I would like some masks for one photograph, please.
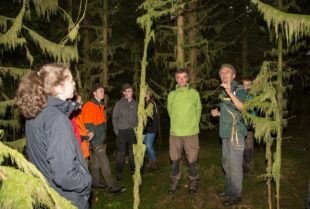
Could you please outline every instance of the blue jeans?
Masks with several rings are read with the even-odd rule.
[[[233,144],[232,145],[231,139],[222,139],[222,165],[225,173],[224,192],[230,196],[232,198],[241,197],[242,188],[243,176],[243,170],[242,166],[243,162],[244,140],[244,137],[239,137],[238,142],[240,143],[236,144],[235,140]]]
[[[156,134],[154,133],[148,133],[145,135],[144,142],[146,145],[148,155],[150,160],[154,161],[155,159],[156,161],[156,157],[155,152],[153,146],[153,145],[155,138]]]

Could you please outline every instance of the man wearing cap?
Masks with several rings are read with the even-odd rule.
[[[189,188],[190,193],[196,193],[196,187],[199,176],[196,164],[198,156],[199,146],[199,139],[198,137],[201,114],[202,107],[199,94],[196,90],[190,87],[188,83],[188,73],[187,69],[180,69],[175,73],[175,77],[177,84],[175,89],[169,93],[167,101],[167,109],[169,114],[170,120],[169,152],[172,163],[172,167],[171,184],[169,190],[170,193],[175,193],[179,187],[179,181],[181,177],[180,160],[181,162],[183,150],[185,151],[188,168],[188,177],[190,181]]]
[[[246,90],[234,80],[236,76],[236,70],[231,64],[224,64],[220,67],[219,74],[221,81],[222,92],[220,96],[221,101],[219,106],[221,110],[215,109],[211,110],[211,115],[214,117],[220,116],[219,133],[222,140],[222,166],[225,173],[224,191],[219,193],[217,196],[227,198],[223,203],[224,206],[228,206],[237,204],[241,201],[241,197],[243,176],[243,171],[242,167],[243,161],[243,154],[245,146],[244,140],[247,133],[247,129],[242,118],[241,113],[243,109],[243,104],[246,100],[247,94]]]
[[[133,150],[133,144],[136,143],[136,138],[135,134],[134,129],[137,125],[138,121],[137,114],[138,109],[138,105],[136,101],[133,97],[133,88],[128,84],[124,84],[122,87],[122,97],[115,105],[112,118],[113,124],[113,130],[117,137],[117,147],[118,151],[117,156],[117,162],[116,167],[117,177],[118,181],[123,179],[123,171],[125,162],[126,146],[129,153],[131,175],[133,175],[135,168]]]
[[[92,172],[92,183],[93,187],[100,187],[102,188],[107,187],[111,192],[116,193],[120,193],[126,190],[124,187],[120,187],[112,176],[111,171],[109,160],[106,154],[106,145],[105,141],[106,137],[106,117],[104,104],[103,100],[105,95],[104,88],[101,84],[95,84],[91,91],[90,100],[86,102],[82,109],[81,114],[81,119],[85,125],[88,131],[93,133],[94,136],[90,142],[92,153],[92,163],[91,168]],[[101,181],[101,174],[102,174],[107,185],[108,186],[104,185]]]

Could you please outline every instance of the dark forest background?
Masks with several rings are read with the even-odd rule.
[[[22,150],[25,144],[24,133],[24,120],[20,115],[14,104],[14,96],[20,77],[30,70],[36,70],[45,63],[58,62],[69,64],[75,79],[77,93],[81,94],[86,102],[90,90],[95,83],[101,83],[107,88],[105,102],[108,109],[109,127],[111,126],[110,115],[115,102],[121,97],[121,85],[128,82],[134,86],[136,100],[138,99],[145,32],[137,25],[137,18],[142,16],[145,12],[140,6],[145,1],[139,0],[82,0],[78,1],[68,0],[33,1],[29,0],[0,0],[0,127],[4,130],[1,141],[11,145],[17,149]],[[266,20],[272,14],[263,15],[254,4],[247,0],[166,0],[170,3],[158,8],[164,11],[182,4],[182,8],[172,12],[168,12],[153,21],[154,38],[148,48],[146,80],[160,108],[161,129],[156,143],[157,149],[166,149],[168,145],[169,118],[166,111],[166,99],[169,92],[175,87],[174,72],[181,67],[189,68],[190,75],[190,84],[199,91],[203,105],[201,128],[204,134],[216,132],[218,121],[210,117],[210,109],[217,107],[219,88],[218,69],[222,63],[231,63],[237,70],[237,80],[241,83],[243,78],[255,79],[260,72],[264,61],[277,63],[281,51],[284,82],[283,98],[285,105],[283,112],[283,118],[288,125],[284,129],[289,129],[291,121],[295,124],[302,120],[304,125],[309,117],[308,103],[310,95],[310,49],[309,28],[301,28],[305,35],[298,35],[295,41],[291,42],[287,37],[283,36],[283,46],[279,51],[277,39],[279,35],[273,27],[268,27]],[[264,0],[263,2],[279,10],[287,13],[305,15],[305,21],[309,21],[310,7],[310,0]],[[115,152],[115,137],[111,128],[108,128],[109,153],[113,159]],[[296,29],[300,24],[296,23]]]

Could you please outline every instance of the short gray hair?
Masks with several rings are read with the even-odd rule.
[[[232,70],[234,75],[236,75],[237,72],[236,71],[235,67],[233,65],[229,64],[222,64],[219,70],[219,74],[223,68],[228,68]]]

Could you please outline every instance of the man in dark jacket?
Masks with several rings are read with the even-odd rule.
[[[138,104],[133,98],[133,91],[132,87],[128,84],[123,84],[122,89],[123,97],[116,103],[113,112],[113,118],[112,116],[113,124],[113,128],[114,132],[117,136],[117,144],[118,154],[116,167],[117,177],[118,181],[123,179],[123,172],[125,161],[126,147],[128,147],[130,161],[130,165],[131,173],[133,176],[135,168],[133,150],[133,144],[136,143],[136,138],[135,134],[134,129],[137,125],[138,120],[137,117]]]
[[[101,173],[104,178],[109,190],[114,193],[120,193],[126,190],[124,187],[120,187],[112,176],[111,171],[109,160],[106,154],[106,146],[105,142],[106,136],[106,124],[105,109],[103,101],[105,94],[103,85],[97,84],[92,88],[92,95],[90,101],[86,102],[82,109],[81,118],[87,129],[94,134],[90,144],[92,151],[92,162],[91,166],[93,181],[92,183],[93,187],[106,187],[101,181]]]

